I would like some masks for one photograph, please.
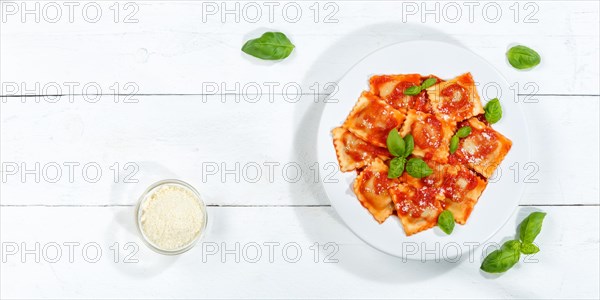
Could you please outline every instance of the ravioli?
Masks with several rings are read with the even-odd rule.
[[[409,236],[424,230],[434,227],[437,223],[437,219],[442,210],[441,201],[442,197],[436,188],[427,186],[414,186],[406,183],[402,183],[389,189],[389,191],[397,214],[401,221],[406,235]]]
[[[394,210],[391,197],[388,191],[388,189],[394,185],[394,180],[389,179],[387,174],[388,168],[384,162],[380,159],[376,158],[363,170],[359,173],[354,182],[354,192],[362,205],[370,212],[377,222],[382,223],[391,215],[392,215]]]
[[[396,109],[414,109],[422,111],[431,112],[431,106],[428,99],[427,94],[423,91],[418,94],[413,96],[404,94],[404,91],[411,86],[419,86],[422,82],[422,76],[418,74],[400,74],[396,75],[376,75],[371,77],[369,81],[370,85],[370,91],[377,96]]]
[[[466,73],[447,81],[436,84],[426,89],[428,95],[432,106],[434,113],[440,116],[443,120],[451,122],[458,122],[483,113],[483,107],[473,79],[471,73]]]
[[[382,223],[393,214],[400,219],[405,234],[409,236],[436,226],[439,215],[445,210],[450,211],[458,224],[465,225],[484,191],[491,176],[509,152],[513,144],[510,140],[492,128],[483,118],[484,111],[471,74],[466,73],[447,81],[442,80],[434,75],[422,76],[418,74],[376,75],[369,79],[370,91],[364,91],[342,125],[332,130],[334,147],[341,172],[356,171],[353,190],[360,203],[378,223]],[[402,137],[413,135],[414,147],[405,159],[421,158],[433,172],[422,178],[414,178],[405,170],[400,177],[393,179],[388,178],[388,165],[393,157],[388,150],[386,143],[389,132],[396,128]],[[450,140],[457,130],[465,126],[471,126],[471,134],[459,139],[457,150],[453,154],[449,153]],[[414,95],[405,95],[406,88],[420,86],[429,78],[436,78],[434,84]]]
[[[444,122],[434,115],[414,110],[409,110],[400,133],[403,137],[411,133],[414,139],[414,148],[413,155],[433,160],[440,163],[447,163],[449,152],[449,143],[456,127],[454,123]]]
[[[453,166],[447,165],[445,169],[445,175],[439,191],[445,197],[441,204],[443,208],[452,212],[456,223],[463,225],[465,224],[483,191],[487,187],[487,182],[481,178],[474,172],[462,165]]]
[[[362,140],[343,127],[338,127],[332,130],[334,145],[341,172],[346,172],[362,168],[369,164],[373,160],[378,157],[385,160],[390,157],[388,149],[372,145]]]
[[[369,92],[363,92],[361,96],[351,112],[342,126],[360,138],[375,146],[386,147],[386,141],[388,134],[392,129],[399,128],[402,124],[405,118],[405,113],[395,109],[371,93]]]
[[[467,125],[471,127],[472,131],[470,135],[465,138],[460,140],[459,145],[456,152],[450,156],[449,161],[454,164],[465,164],[486,178],[490,177],[500,164],[509,151],[512,146],[512,142],[507,138],[476,118],[471,118],[460,127]]]

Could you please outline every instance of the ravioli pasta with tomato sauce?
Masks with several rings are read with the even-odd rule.
[[[342,126],[355,135],[369,143],[381,147],[386,147],[386,141],[389,131],[400,126],[404,120],[405,114],[403,111],[397,110],[392,107],[371,93],[369,92],[363,92],[350,114]]]
[[[425,77],[418,74],[398,74],[396,75],[376,75],[371,77],[369,81],[370,87],[370,92],[383,100],[395,109],[414,109],[425,112],[432,112],[432,107],[428,100],[426,91],[422,91],[415,95],[405,95],[403,91],[412,86],[420,85],[422,81],[428,78],[436,78],[437,82],[442,80],[432,75]]]
[[[493,129],[483,116],[484,110],[471,73],[466,73],[445,81],[434,75],[406,74],[378,75],[372,76],[369,81],[369,91],[364,91],[342,125],[332,130],[334,147],[341,171],[357,173],[353,186],[353,190],[359,201],[378,223],[384,223],[391,215],[399,218],[406,235],[411,235],[436,226],[439,214],[445,210],[451,211],[457,224],[465,225],[486,187],[489,179],[510,150],[512,143],[509,139]],[[386,143],[388,133],[395,128],[402,138],[412,134],[415,148],[405,159],[421,158],[433,172],[429,175],[418,179],[405,172],[398,178],[388,178],[389,165],[394,156],[388,151]],[[466,137],[461,137],[455,151],[451,153],[450,146],[451,140],[458,130],[468,125],[472,129]],[[432,86],[422,86],[426,79]],[[412,86],[413,92],[406,92]]]
[[[417,156],[422,157],[443,163],[447,162],[449,151],[449,146],[450,140],[455,131],[456,124],[445,122],[440,118],[435,115],[413,110],[409,110],[406,117],[400,132],[402,136],[412,134],[414,141],[414,149],[412,153]]]

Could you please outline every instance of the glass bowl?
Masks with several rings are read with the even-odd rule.
[[[186,252],[195,246],[197,242],[204,237],[207,229],[208,220],[208,216],[205,203],[203,201],[201,196],[195,188],[189,184],[183,181],[174,179],[168,179],[159,181],[149,186],[143,193],[139,199],[136,209],[136,222],[138,230],[145,244],[151,249],[158,253],[166,255],[177,255]],[[200,231],[189,243],[182,247],[175,249],[163,249],[151,241],[146,235],[143,229],[141,219],[142,221],[142,211],[143,203],[147,200],[149,195],[152,195],[155,191],[164,186],[168,186],[169,185],[173,185],[181,187],[190,191],[195,195],[199,202],[203,217],[203,222],[201,226]]]

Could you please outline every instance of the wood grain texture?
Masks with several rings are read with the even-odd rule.
[[[23,297],[30,298],[120,298],[125,297],[148,298],[231,298],[235,297],[250,298],[312,297],[325,298],[409,298],[421,297],[476,298],[598,298],[599,271],[598,207],[539,207],[548,214],[542,232],[536,240],[542,251],[500,276],[492,276],[479,272],[482,248],[475,251],[472,259],[466,256],[459,262],[434,262],[404,261],[378,252],[355,237],[341,222],[332,209],[327,207],[307,208],[209,208],[209,217],[213,221],[204,246],[198,245],[189,252],[177,257],[162,256],[153,252],[142,244],[135,231],[133,207],[109,208],[13,208],[1,207],[2,229],[2,243],[16,243],[20,248],[23,241],[30,250],[38,241],[41,249],[50,243],[80,242],[74,253],[73,263],[69,262],[66,247],[59,262],[49,263],[44,258],[54,259],[55,253],[49,246],[46,254],[42,253],[38,264],[32,254],[26,255],[24,264],[19,253],[7,256],[0,270],[3,298]],[[538,208],[522,208],[490,241],[496,243],[515,237],[516,224],[530,212]],[[104,253],[97,263],[86,262],[81,253],[83,245],[96,242]],[[329,242],[338,245],[338,250],[330,259],[338,262],[325,263],[324,259],[333,249],[321,250],[316,264],[315,254],[309,247],[316,242],[322,245]],[[127,241],[139,244],[138,263],[124,263],[125,255],[131,253],[122,249]],[[266,242],[278,243],[270,263],[267,247],[262,246],[260,259],[253,263],[257,255],[249,245],[253,242],[262,245]],[[284,260],[297,258],[293,247],[284,258],[282,251],[285,244],[296,243],[302,250],[302,256],[294,263]],[[227,254],[222,261],[222,249],[234,249],[238,242],[241,257],[237,263],[234,254]],[[109,247],[116,242],[121,246],[119,264],[114,262],[115,254]],[[92,247],[87,258],[92,259],[97,256]],[[210,245],[220,251],[209,256]]]
[[[453,7],[449,2],[369,1],[295,2],[303,13],[297,23],[286,20],[279,4],[271,21],[261,1],[261,21],[249,23],[252,11],[223,17],[218,13],[202,18],[207,5],[222,2],[181,1],[136,1],[126,9],[127,1],[118,3],[119,22],[114,22],[115,1],[97,1],[103,13],[99,23],[84,21],[79,7],[70,23],[63,2],[55,2],[63,6],[63,16],[57,23],[20,21],[20,16],[1,16],[0,35],[0,162],[19,167],[47,169],[38,182],[31,173],[24,179],[3,168],[0,183],[0,298],[515,298],[598,298],[600,235],[599,157],[600,63],[600,4],[596,1],[493,2],[485,14],[480,2],[470,20],[467,2],[455,1],[463,17],[452,23]],[[499,277],[479,272],[483,248],[458,262],[406,261],[382,254],[358,239],[342,224],[314,176],[317,167],[313,146],[324,96],[333,91],[324,85],[338,81],[355,62],[383,46],[410,40],[437,40],[462,45],[491,62],[519,92],[531,139],[531,162],[521,162],[519,179],[532,174],[516,214],[490,241],[496,243],[514,237],[517,224],[531,211],[542,210],[549,213],[537,242],[542,251]],[[206,241],[180,257],[156,255],[142,243],[134,225],[134,203],[149,183],[169,177],[183,179],[198,187],[208,204],[211,223]],[[268,30],[285,32],[297,47],[285,62],[261,62],[240,52],[243,42]],[[504,58],[507,48],[520,42],[540,52],[543,62],[530,72],[515,71]],[[86,262],[81,251],[84,244],[97,243],[103,254],[97,263]],[[284,257],[281,247],[295,243],[303,250],[296,263],[285,260],[295,257],[293,248]],[[97,166],[103,171],[98,182],[91,183],[81,173],[87,163],[91,179]],[[133,263],[125,263],[128,242],[140,246]],[[40,261],[20,250],[33,248],[40,243]],[[79,243],[71,263],[64,242]],[[230,252],[222,260],[223,249],[234,249],[240,243],[240,262]],[[62,98],[6,97],[4,96],[61,94]],[[323,249],[328,242],[338,247],[329,264],[323,261],[335,248]],[[266,242],[279,243],[270,262]],[[47,261],[55,256],[54,241],[63,252],[57,263]],[[67,172],[69,163],[78,163],[71,183]],[[423,8],[434,9],[439,4],[440,14],[423,15]],[[122,22],[133,9],[138,23]],[[57,183],[47,181],[56,177],[56,162],[63,173]],[[259,245],[262,254],[256,263],[252,245]],[[497,22],[490,21],[497,4],[501,14]],[[319,242],[318,259],[310,247]],[[118,242],[119,256],[109,247]],[[504,170],[506,177],[515,175],[512,170]],[[227,2],[227,9],[235,8],[235,2]],[[324,22],[328,15],[338,22]],[[295,167],[303,169],[298,180]],[[415,15],[408,13],[417,4]]]
[[[24,83],[26,88],[34,89],[37,82],[42,90],[47,84],[79,82],[78,93],[86,83],[98,83],[106,94],[115,83],[136,82],[141,93],[207,93],[204,83],[224,83],[229,90],[248,84],[280,83],[280,90],[286,83],[299,84],[305,93],[310,93],[310,87],[337,81],[357,61],[385,45],[417,39],[440,40],[465,46],[484,58],[521,87],[528,82],[537,82],[541,94],[600,94],[598,79],[600,60],[598,17],[600,11],[597,1],[562,2],[541,0],[526,8],[522,2],[517,10],[513,1],[498,1],[484,11],[484,5],[474,6],[472,14],[462,1],[457,2],[461,18],[453,24],[455,12],[445,4],[440,6],[437,14],[422,15],[426,9],[435,10],[435,3],[430,3],[410,15],[408,5],[426,3],[382,1],[375,4],[359,1],[343,1],[326,8],[322,2],[316,9],[313,1],[297,2],[301,16],[295,24],[289,18],[294,11],[282,12],[283,6],[274,11],[271,23],[268,10],[260,9],[262,18],[256,23],[247,22],[252,16],[240,6],[237,22],[234,14],[221,16],[221,9],[214,15],[207,15],[203,21],[203,12],[208,11],[200,1],[178,2],[147,1],[137,2],[136,23],[122,23],[125,13],[134,10],[121,8],[120,22],[114,22],[113,2],[99,2],[104,16],[96,23],[90,23],[78,15],[70,24],[66,16],[54,24],[30,22],[21,23],[18,15],[9,17],[2,26],[1,65],[0,79],[7,82]],[[243,54],[240,49],[245,40],[258,36],[265,30],[285,31],[297,47],[292,56],[282,62],[262,62]],[[542,57],[542,64],[530,72],[516,71],[509,66],[505,57],[506,50],[515,43],[523,43],[539,51]],[[335,23],[324,22],[327,15],[334,12]],[[225,7],[235,11],[235,5]]]
[[[156,181],[171,177],[183,179],[196,185],[206,197],[207,203],[217,205],[312,205],[329,203],[318,185],[325,180],[314,176],[317,169],[335,173],[335,166],[318,164],[314,151],[314,138],[323,103],[314,104],[315,95],[303,95],[292,104],[287,97],[263,95],[254,103],[250,103],[240,95],[216,96],[136,96],[138,103],[113,103],[113,96],[105,96],[96,103],[89,103],[80,97],[74,97],[72,104],[66,96],[56,103],[36,102],[30,97],[23,104],[19,98],[12,98],[2,105],[1,149],[3,162],[15,165],[18,169],[15,175],[5,174],[6,179],[1,192],[3,205],[86,205],[133,204],[146,187]],[[528,97],[522,96],[520,100],[530,130],[531,162],[519,162],[518,176],[509,164],[502,164],[502,176],[512,176],[528,183],[521,204],[598,204],[598,171],[588,166],[598,165],[598,124],[599,97],[534,96],[538,103],[522,103]],[[69,182],[69,162],[79,163],[73,170],[73,183]],[[27,175],[25,169],[34,170],[38,162],[39,184],[33,174]],[[130,173],[139,183],[124,183]],[[572,149],[569,145],[578,145],[578,155],[572,156]],[[93,183],[97,167],[102,173],[97,182]],[[61,177],[57,179],[56,164],[60,165]],[[590,132],[584,140],[576,133]],[[134,172],[133,166],[127,167],[126,163],[132,163],[140,169]],[[83,175],[86,164],[88,176]]]

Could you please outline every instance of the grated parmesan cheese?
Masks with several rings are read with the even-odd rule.
[[[200,234],[204,225],[204,208],[201,206],[199,197],[192,191],[184,186],[173,184],[165,184],[156,188],[149,193],[143,201],[141,205],[141,228],[145,236],[151,244],[160,249],[168,251],[178,250],[190,245]]]

